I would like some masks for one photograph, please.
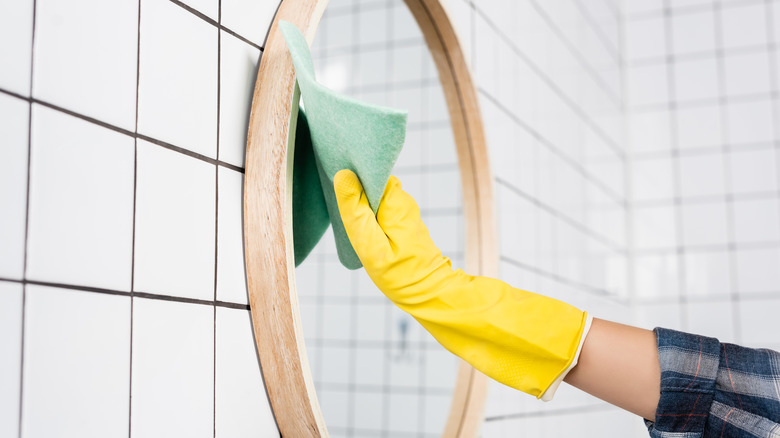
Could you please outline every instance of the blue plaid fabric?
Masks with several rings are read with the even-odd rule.
[[[645,421],[652,438],[771,437],[780,438],[780,352],[764,349],[753,349],[720,342],[716,339],[660,328],[655,328],[661,369],[661,395],[654,422]]]

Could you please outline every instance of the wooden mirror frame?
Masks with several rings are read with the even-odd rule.
[[[317,399],[306,353],[295,282],[292,230],[291,194],[292,151],[299,97],[292,62],[278,26],[280,20],[289,21],[301,29],[310,45],[328,0],[283,0],[272,23],[260,64],[254,92],[248,131],[244,196],[244,230],[247,283],[255,339],[269,398],[281,435],[287,437],[327,437],[328,433]],[[457,152],[461,179],[466,230],[466,270],[471,274],[497,276],[497,252],[495,236],[492,179],[477,96],[467,64],[451,22],[439,0],[405,0],[424,36],[437,68],[449,111]],[[461,360],[449,414],[442,437],[472,438],[477,437],[482,421],[488,379]]]

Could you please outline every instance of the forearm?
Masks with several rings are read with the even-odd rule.
[[[649,420],[654,420],[656,408],[660,397],[660,369],[655,334],[651,331],[595,318],[584,343],[577,365],[569,372],[564,381],[594,396]]]

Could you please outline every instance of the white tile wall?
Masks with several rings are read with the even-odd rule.
[[[22,1],[4,2],[0,6],[0,59],[3,59],[3,67],[0,71],[0,88],[25,96],[29,96],[30,90],[31,54],[33,21],[34,0],[20,0]]]
[[[217,0],[126,0],[109,6],[87,0],[65,3],[42,0],[0,4],[0,71],[0,261],[0,436],[36,436],[197,436],[278,435],[258,364],[246,304],[242,241],[243,154],[251,95],[264,37],[278,2],[223,2],[223,23]]]
[[[6,95],[0,94],[0,136],[3,140],[3,146],[0,150],[0,202],[4,211],[0,219],[0,277],[20,280],[23,276],[27,199],[27,181],[29,106],[28,102]]]
[[[22,314],[23,310],[22,297],[22,284],[0,281],[0,331],[3,335],[0,340],[0,435],[9,437],[18,436],[19,416],[19,396],[21,369],[22,333]]]
[[[216,413],[215,428],[217,437],[278,436],[279,432],[275,424],[274,418],[268,402],[254,340],[250,315],[247,310],[218,308],[216,316],[216,357],[215,361],[216,371],[215,393]]]
[[[135,290],[202,299],[213,299],[214,294],[215,196],[215,166],[180,153],[166,149],[151,143],[139,140],[137,150],[137,168],[135,252]]]
[[[218,29],[168,0],[142,0],[140,28],[140,64],[138,94],[138,129],[140,133],[212,158],[216,158],[217,125],[217,107]]]
[[[119,296],[56,288],[28,285],[25,298],[24,379],[22,435],[28,437],[46,437],[55,435],[66,437],[100,437],[126,435],[129,416],[131,312],[130,297]]]
[[[33,81],[33,94],[39,99],[128,130],[134,130],[136,105],[136,79],[138,24],[138,0],[124,0],[110,3],[97,0],[81,0],[70,2],[60,2],[56,0],[42,0],[35,3],[36,12]]]
[[[125,291],[130,291],[133,233],[134,138],[43,106],[33,105],[30,169],[30,197],[27,278],[40,281],[97,287]]]
[[[212,437],[214,429],[213,417],[214,409],[214,308],[209,306],[148,299],[134,299],[133,308],[132,405],[131,432],[133,437],[161,437],[179,435],[194,437]]]

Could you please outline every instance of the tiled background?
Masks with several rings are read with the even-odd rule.
[[[276,0],[138,0],[121,2],[24,0],[0,4],[0,319],[0,436],[206,436],[277,435],[253,349],[242,264],[241,197],[244,140],[251,87]],[[780,311],[780,198],[778,194],[778,39],[780,6],[774,0],[555,0],[446,1],[475,73],[495,177],[502,278],[520,287],[562,298],[599,316],[649,327],[660,325],[719,336],[722,340],[780,348],[770,322]],[[639,420],[564,386],[548,404],[492,383],[483,436],[646,436]],[[353,0],[366,10],[387,8],[394,0]],[[430,179],[425,157],[420,158],[419,178],[410,173],[404,180]],[[434,202],[420,181],[418,196],[423,207]],[[355,7],[352,1],[334,1],[331,7]]]

